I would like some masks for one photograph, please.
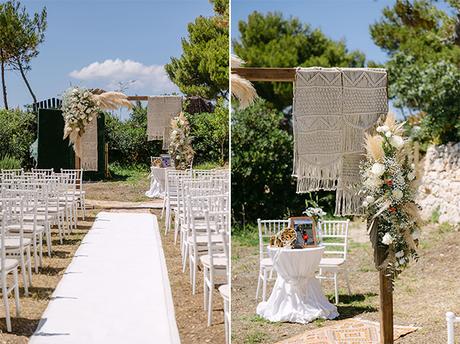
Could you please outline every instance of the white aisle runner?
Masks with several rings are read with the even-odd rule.
[[[151,343],[172,344],[180,343],[165,260],[156,217],[150,214],[130,213],[115,213],[101,212],[97,216],[92,228],[85,237],[57,287],[35,333],[31,338],[30,344],[94,344],[115,343],[126,344],[130,343],[143,344]]]

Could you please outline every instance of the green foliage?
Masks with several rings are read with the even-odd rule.
[[[122,165],[118,162],[114,162],[109,165],[109,169],[111,177],[116,180],[119,179],[124,180],[128,182],[138,182],[146,177],[146,170],[145,165],[137,164],[129,165],[131,166]]]
[[[259,100],[254,105],[243,110],[235,111],[232,117],[232,202],[233,215],[237,223],[255,222],[256,218],[276,218],[284,216],[291,209],[300,210],[304,204],[303,197],[296,196],[294,180],[291,176],[292,168],[292,137],[279,126],[284,115],[273,108],[265,101]]]
[[[21,5],[20,1],[10,0],[0,4],[0,59],[3,63],[2,68],[7,65],[13,69],[19,71],[34,101],[37,101],[29,82],[26,77],[26,73],[30,68],[30,61],[39,54],[38,47],[44,40],[44,34],[47,27],[47,12],[45,8],[31,16],[28,14],[25,7]],[[5,81],[2,79],[4,90],[4,96],[6,99],[6,88]],[[5,106],[7,106],[7,102],[5,98]]]
[[[418,123],[421,129],[416,136],[420,141],[438,144],[453,141],[460,141],[460,85],[458,81],[460,77],[460,46],[455,44],[453,37],[456,18],[438,8],[432,1],[422,0],[397,0],[393,7],[384,8],[382,19],[370,27],[371,33],[374,42],[388,53],[390,58],[387,64],[390,80],[390,95],[394,100],[395,106],[408,109],[412,112],[418,112],[421,119]],[[450,5],[458,7],[458,0],[449,0]]]
[[[440,213],[440,208],[439,206],[433,210],[430,219],[431,223],[438,223],[441,214]]]
[[[228,160],[229,142],[229,129],[228,106],[222,98],[219,100],[213,113],[202,113],[188,116],[191,127],[191,134],[193,138],[193,148],[195,151],[195,158],[194,163],[202,163],[208,161],[214,161],[218,162],[222,165]]]
[[[147,110],[139,102],[133,109],[133,111],[129,119],[125,121],[121,121],[118,117],[110,114],[106,114],[106,141],[109,145],[110,150],[109,155],[110,162],[117,162],[125,166],[136,164],[150,165],[150,156],[159,156],[162,152],[161,148],[162,144],[160,141],[147,141]]]
[[[318,29],[312,30],[309,25],[302,23],[296,18],[285,19],[279,12],[272,13],[270,12],[265,15],[258,12],[254,12],[248,16],[248,21],[239,21],[239,30],[241,34],[241,41],[233,41],[234,52],[246,62],[245,66],[264,67],[276,67],[321,66],[325,67],[338,66],[360,67],[364,65],[365,59],[364,54],[358,51],[349,52],[343,41],[337,42],[328,38]],[[288,83],[255,83],[258,95],[274,104],[281,111],[292,104],[292,85]]]
[[[36,118],[34,114],[27,112],[23,112],[19,110],[0,110],[0,157],[9,157],[20,161],[20,165],[27,166],[30,160],[29,155],[29,148],[35,139],[36,133]]]
[[[21,168],[21,161],[18,159],[17,159],[7,155],[0,159],[0,170],[17,169]]]
[[[229,57],[228,52],[229,37],[228,18],[228,0],[214,0],[213,2],[216,15],[212,17],[197,17],[194,22],[188,25],[188,29],[189,35],[188,39],[182,39],[182,44],[183,52],[180,58],[171,58],[171,62],[165,66],[166,71],[171,79],[179,88],[183,93],[189,96],[199,96],[210,99],[215,99],[220,96],[225,98],[228,93],[228,61]]]

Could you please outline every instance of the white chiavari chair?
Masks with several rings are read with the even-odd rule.
[[[9,209],[9,221],[6,227],[5,238],[5,243],[6,257],[18,260],[20,264],[24,287],[25,296],[28,296],[28,287],[32,285],[31,251],[31,239],[25,237],[23,229],[23,218],[25,213],[30,207],[29,193],[25,190],[15,190],[9,192],[9,197],[16,198],[16,200],[13,208]],[[9,231],[9,227],[15,225],[19,225],[19,231]]]
[[[208,313],[208,326],[211,326],[212,322],[212,314],[213,292],[220,276],[223,281],[222,285],[227,283],[227,268],[229,263],[226,253],[225,243],[222,239],[222,232],[228,232],[228,212],[210,212],[206,209],[204,213],[207,236],[207,254],[200,256],[200,261],[203,266],[204,308]],[[214,237],[216,234],[220,234],[220,241],[216,241]]]
[[[258,299],[260,287],[262,281],[262,301],[266,301],[266,293],[267,283],[273,279],[273,262],[267,251],[267,246],[271,237],[276,234],[280,231],[289,226],[289,220],[264,220],[258,219],[259,249],[259,271],[257,288],[256,293],[256,302]]]
[[[224,324],[225,328],[226,344],[230,344],[231,326],[230,298],[230,290],[231,286],[230,283],[231,279],[230,256],[230,230],[221,232],[223,240],[224,250],[225,255],[227,262],[227,280],[226,284],[220,286],[218,290],[220,294],[223,299],[224,307]],[[228,228],[230,228],[230,224],[228,224]]]
[[[166,210],[165,231],[165,235],[169,232],[171,228],[171,222],[173,213],[177,211],[178,195],[178,190],[179,178],[184,177],[191,176],[191,170],[184,171],[172,170],[166,170],[165,191],[165,206]]]
[[[75,187],[68,191],[69,194],[75,197],[78,207],[76,208],[82,210],[82,219],[84,220],[86,216],[86,193],[83,189],[83,169],[61,169],[61,173],[70,174],[72,175],[72,178],[75,178]]]
[[[16,316],[20,317],[20,312],[18,269],[19,263],[17,259],[11,258],[7,258],[5,241],[7,229],[6,228],[11,218],[11,212],[17,204],[17,198],[1,198],[1,222],[0,226],[1,230],[0,237],[0,275],[2,291],[3,301],[5,309],[5,314],[7,329],[8,333],[12,331],[10,311],[9,296],[10,293],[14,292],[14,296],[16,308]],[[11,273],[12,275],[12,285],[8,285],[9,282],[7,277]]]
[[[337,278],[339,273],[343,271],[347,286],[348,293],[351,294],[348,271],[346,264],[348,245],[348,234],[349,220],[344,221],[326,220],[320,222],[322,241],[322,245],[326,247],[319,265],[319,275],[316,277],[321,280],[330,280],[334,281],[335,304],[338,304],[339,299],[338,286],[338,282]],[[329,272],[333,276],[328,276]]]

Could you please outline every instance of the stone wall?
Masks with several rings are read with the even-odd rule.
[[[419,190],[418,203],[423,207],[422,216],[426,219],[430,219],[433,213],[439,209],[439,223],[448,222],[452,224],[460,224],[460,143],[436,146],[431,146],[428,150],[423,163],[423,173]]]

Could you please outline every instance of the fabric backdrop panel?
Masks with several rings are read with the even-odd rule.
[[[294,144],[294,159],[293,174],[297,179],[297,192],[302,193],[321,190],[336,190],[336,215],[350,215],[359,214],[362,201],[358,193],[360,186],[359,164],[364,157],[364,137],[366,132],[372,130],[378,120],[388,112],[387,81],[387,72],[383,69],[353,68],[298,68],[296,73],[293,106]]]
[[[98,130],[97,121],[93,120],[86,125],[85,131],[81,137],[81,168],[85,171],[98,171]]]
[[[342,102],[342,90],[341,71],[335,67],[326,69],[314,67],[315,68],[298,68],[296,75],[293,106],[294,150],[294,174],[297,178],[297,193],[321,190],[335,190],[339,175],[341,164],[341,153],[342,129],[341,124]]]
[[[182,96],[154,96],[148,98],[147,121],[147,133],[149,141],[156,140],[163,140],[163,149],[168,149],[170,141],[170,130],[171,120],[175,117],[179,115],[182,110]]]

